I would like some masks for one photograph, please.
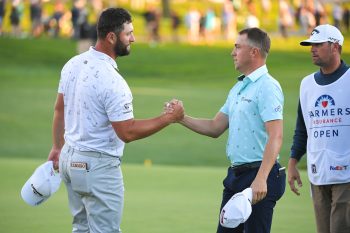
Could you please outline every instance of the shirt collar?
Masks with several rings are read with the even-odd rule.
[[[260,67],[247,76],[243,75],[240,75],[238,78],[239,81],[242,81],[246,76],[249,80],[250,79],[251,82],[255,82],[256,81],[265,74],[269,73],[268,72],[267,66],[265,65],[264,65]]]
[[[119,71],[116,61],[106,54],[98,51],[92,46],[89,48],[89,52],[94,56],[98,58],[97,59],[103,60],[110,64],[111,65],[118,71]]]

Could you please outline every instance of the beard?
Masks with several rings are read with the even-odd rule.
[[[130,49],[129,45],[125,45],[119,38],[119,36],[117,36],[117,42],[115,46],[114,47],[114,53],[115,53],[117,57],[122,56],[124,56],[129,55],[130,51]]]
[[[328,60],[322,59],[319,57],[315,58],[312,58],[312,61],[314,65],[321,67],[326,66],[328,64],[329,64],[330,61]]]

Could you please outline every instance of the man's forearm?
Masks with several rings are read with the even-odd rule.
[[[54,119],[52,129],[53,147],[53,148],[57,149],[61,149],[63,147],[64,143],[64,117],[60,116],[58,112],[57,114],[55,110],[55,112]]]
[[[58,94],[56,101],[52,128],[52,136],[53,144],[51,150],[47,159],[53,161],[54,169],[58,170],[59,166],[58,163],[61,150],[64,144],[64,132],[65,128],[64,117],[64,109],[63,96],[62,94]]]
[[[64,105],[63,94],[58,94],[57,97],[54,110],[54,115],[53,119],[52,132],[53,145],[53,149],[59,149],[59,150],[63,147],[64,143],[64,132],[65,128],[64,117]]]
[[[268,140],[264,151],[262,163],[258,173],[257,176],[266,180],[272,168],[276,161],[282,145],[283,139],[283,121],[281,120],[273,120],[275,121],[270,121],[265,123],[265,127],[267,131],[268,136]]]
[[[204,119],[194,118],[186,115],[182,121],[180,123],[187,128],[199,134],[200,134],[212,137],[216,137],[216,135],[209,129],[213,129],[213,127],[211,127],[211,120],[207,119]]]
[[[219,137],[228,127],[228,121],[227,116],[222,113],[218,112],[214,118],[215,119],[204,119],[194,118],[186,115],[180,123],[186,127],[199,134],[215,138]]]
[[[130,142],[147,137],[154,134],[158,132],[172,123],[180,121],[184,116],[184,111],[181,102],[177,102],[173,107],[174,107],[173,111],[164,113],[157,117],[149,119],[141,119],[139,120],[131,119],[124,121],[115,122],[111,122],[113,128],[120,139],[126,143]]]
[[[301,108],[300,101],[299,102],[298,107],[296,124],[293,139],[293,143],[291,149],[291,157],[297,160],[300,160],[303,155],[305,154],[307,145],[307,140],[308,136],[307,135],[307,131]]]
[[[124,131],[122,134],[120,131],[116,131],[119,137],[126,143],[145,138],[154,134],[171,124],[170,120],[165,119],[164,115],[158,117],[150,119],[146,119],[132,120],[132,121],[128,127],[124,127]]]
[[[270,138],[267,143],[265,149],[261,166],[257,175],[258,176],[260,176],[266,180],[271,170],[277,159],[279,152],[281,148],[282,142],[282,137],[278,137],[276,138]]]

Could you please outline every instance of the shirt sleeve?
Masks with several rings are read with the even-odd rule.
[[[66,80],[72,78],[69,76],[71,76],[68,72],[68,66],[70,66],[71,61],[70,61],[65,64],[65,65],[62,69],[59,83],[58,88],[58,93],[63,94],[65,92]]]
[[[220,108],[220,112],[225,113],[223,114],[228,115],[229,110],[228,109],[228,97],[224,105]]]
[[[258,96],[258,109],[261,117],[264,122],[270,121],[273,120],[283,119],[283,109],[284,99],[283,95],[282,90],[279,84],[274,82],[267,82],[263,83],[259,91]]]
[[[232,89],[231,89],[227,97],[226,101],[222,107],[220,108],[220,112],[221,112],[228,116],[230,111],[229,107],[230,105],[231,100],[230,102],[231,97]]]
[[[109,87],[108,86],[103,95],[105,109],[107,113],[108,118],[111,122],[128,120],[134,118],[133,114],[133,110],[132,99],[133,99],[131,91],[124,79],[121,79],[116,82],[112,82]]]
[[[293,143],[291,149],[291,156],[289,157],[297,159],[299,161],[304,154],[306,153],[307,141],[307,132],[302,112],[301,108],[300,99],[299,101],[297,115],[296,125],[293,138]]]

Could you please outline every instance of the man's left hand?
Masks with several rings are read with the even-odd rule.
[[[253,197],[252,204],[255,204],[265,198],[265,197],[267,193],[267,185],[266,180],[256,177],[254,181],[252,182],[251,186],[253,193]]]
[[[55,170],[59,170],[59,158],[61,151],[61,149],[58,149],[52,148],[50,152],[48,157],[48,161],[53,161],[53,166]]]

